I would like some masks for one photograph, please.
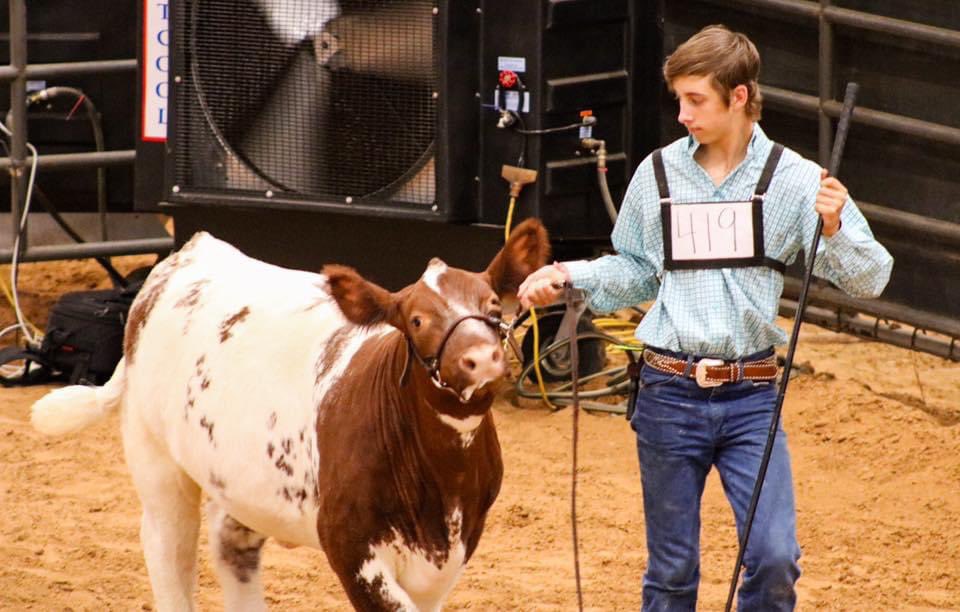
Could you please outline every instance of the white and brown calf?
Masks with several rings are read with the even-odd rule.
[[[209,495],[212,556],[229,610],[265,609],[259,572],[261,547],[268,536],[285,543],[322,547],[354,607],[363,610],[438,610],[478,544],[487,511],[498,494],[502,473],[500,449],[489,408],[493,399],[490,383],[504,375],[505,359],[495,323],[502,311],[498,295],[514,292],[522,279],[545,262],[549,245],[542,225],[533,219],[520,225],[484,273],[470,273],[433,260],[419,281],[393,294],[341,266],[327,266],[321,275],[279,268],[248,257],[210,235],[200,234],[155,268],[132,306],[125,336],[125,356],[110,381],[100,388],[73,386],[54,391],[34,404],[32,419],[37,430],[57,434],[79,430],[121,405],[125,456],[143,507],[141,540],[158,610],[192,610],[201,490]]]

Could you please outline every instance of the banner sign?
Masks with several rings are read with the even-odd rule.
[[[169,0],[144,0],[143,17],[143,29],[144,35],[142,59],[143,86],[142,97],[142,141],[165,142],[167,135],[168,113],[167,103],[169,88],[168,78],[169,70],[169,46],[170,40],[169,17]]]

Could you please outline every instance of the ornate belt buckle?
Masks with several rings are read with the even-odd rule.
[[[695,369],[695,378],[698,385],[702,388],[718,387],[724,383],[721,381],[711,381],[707,379],[707,367],[721,366],[725,363],[722,359],[703,358],[697,362]]]

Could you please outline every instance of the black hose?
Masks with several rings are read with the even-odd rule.
[[[586,401],[581,399],[592,399],[614,395],[625,395],[629,393],[630,382],[627,377],[627,366],[617,366],[579,378],[579,383],[585,383],[598,378],[609,377],[606,385],[586,391],[578,390],[578,396],[581,400],[581,406],[588,411],[599,411],[620,413],[626,411],[626,406]],[[516,393],[520,397],[539,400],[542,396],[539,390],[527,390],[522,382],[531,376],[535,364],[532,360],[522,367],[515,384]],[[570,383],[556,387],[547,393],[547,398],[557,406],[567,406],[572,404],[573,392],[564,390],[570,387]],[[596,340],[613,344],[619,344],[619,339],[601,332],[580,332],[575,336],[576,344],[583,340]],[[541,362],[554,352],[568,347],[571,343],[570,338],[563,338],[543,348],[539,356]]]
[[[585,117],[583,121],[567,125],[541,129],[528,130],[523,128],[519,129],[515,129],[518,133],[528,135],[542,135],[555,134],[577,130],[585,126],[590,126],[596,123],[596,119],[592,117]]]
[[[88,118],[91,123],[96,151],[101,152],[105,151],[105,145],[101,121],[95,105],[85,93],[77,88],[62,86],[55,86],[31,93],[27,98],[27,106],[41,101],[45,101],[62,96],[72,96],[84,105]],[[97,170],[97,208],[100,222],[101,240],[106,242],[108,235],[106,218],[107,208],[105,178],[105,169],[102,165]]]

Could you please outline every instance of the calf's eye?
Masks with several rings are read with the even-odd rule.
[[[422,322],[421,318],[417,316],[418,317],[413,317],[412,322],[413,326],[418,328],[422,326]]]

